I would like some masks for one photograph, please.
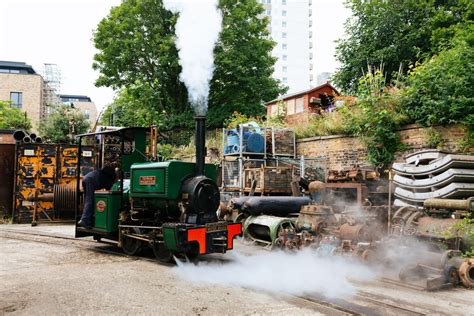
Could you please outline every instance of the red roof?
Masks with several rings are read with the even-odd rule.
[[[278,98],[265,103],[265,105],[273,104],[274,103],[278,101],[283,101],[297,97],[301,96],[302,95],[308,94],[318,90],[324,87],[329,87],[333,90],[334,90],[337,95],[341,95],[340,94],[332,85],[327,82],[323,84],[313,88],[298,92],[281,96]]]

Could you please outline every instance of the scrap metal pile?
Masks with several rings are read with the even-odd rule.
[[[384,279],[422,289],[431,290],[462,284],[467,287],[474,287],[474,258],[462,258],[461,253],[474,247],[474,241],[470,239],[473,232],[459,227],[460,220],[470,215],[474,209],[473,199],[456,200],[436,199],[426,199],[414,206],[404,204],[400,207],[395,203],[393,216],[390,216],[388,200],[389,190],[388,182],[380,178],[378,173],[372,170],[356,170],[330,171],[327,177],[327,183],[313,180],[300,196],[287,197],[269,196],[244,196],[232,199],[228,205],[221,207],[221,216],[244,224],[244,235],[248,240],[268,248],[280,248],[294,250],[309,247],[322,254],[347,256],[377,266]],[[444,155],[441,164],[443,171],[454,172],[446,166],[451,166],[453,161],[466,163],[473,157],[458,155]],[[409,156],[407,161],[418,157],[417,163],[430,161],[425,154]],[[474,190],[464,191],[463,197],[474,196]],[[434,168],[435,163],[430,166],[420,168]],[[394,164],[394,169],[398,168],[400,164]],[[441,186],[433,186],[435,191]],[[401,181],[399,176],[395,181]],[[411,165],[412,170],[417,168]]]
[[[473,195],[474,189],[474,156],[466,155],[458,155],[446,153],[434,150],[426,150],[407,156],[405,163],[394,163],[392,168],[395,173],[394,181],[396,188],[394,193],[397,198],[394,202],[394,206],[422,206],[425,200],[431,198],[467,198]]]

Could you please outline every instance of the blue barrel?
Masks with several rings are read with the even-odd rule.
[[[265,140],[263,136],[257,133],[252,133],[248,138],[247,140],[246,149],[247,152],[259,153],[263,153],[264,151],[264,144]]]

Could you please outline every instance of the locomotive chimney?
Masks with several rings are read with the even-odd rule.
[[[204,175],[204,169],[206,152],[205,145],[205,116],[195,116],[196,124],[195,138],[196,152],[196,176]]]

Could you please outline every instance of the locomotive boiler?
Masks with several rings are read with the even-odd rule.
[[[95,191],[95,217],[92,229],[76,226],[76,237],[93,236],[98,240],[102,238],[116,240],[125,253],[136,256],[144,247],[151,247],[157,259],[163,262],[170,262],[174,256],[185,255],[189,257],[212,253],[224,253],[233,248],[233,239],[242,234],[242,225],[217,220],[217,211],[220,201],[220,194],[216,181],[217,169],[215,165],[205,163],[205,117],[196,117],[196,163],[175,160],[159,161],[154,153],[156,146],[156,132],[140,128],[130,128],[80,135],[80,145],[89,143],[82,138],[92,138],[96,148],[96,166],[113,165],[118,172],[118,180],[109,191]],[[80,217],[81,210],[80,199],[76,199],[76,218]],[[79,180],[75,191],[80,196]]]

